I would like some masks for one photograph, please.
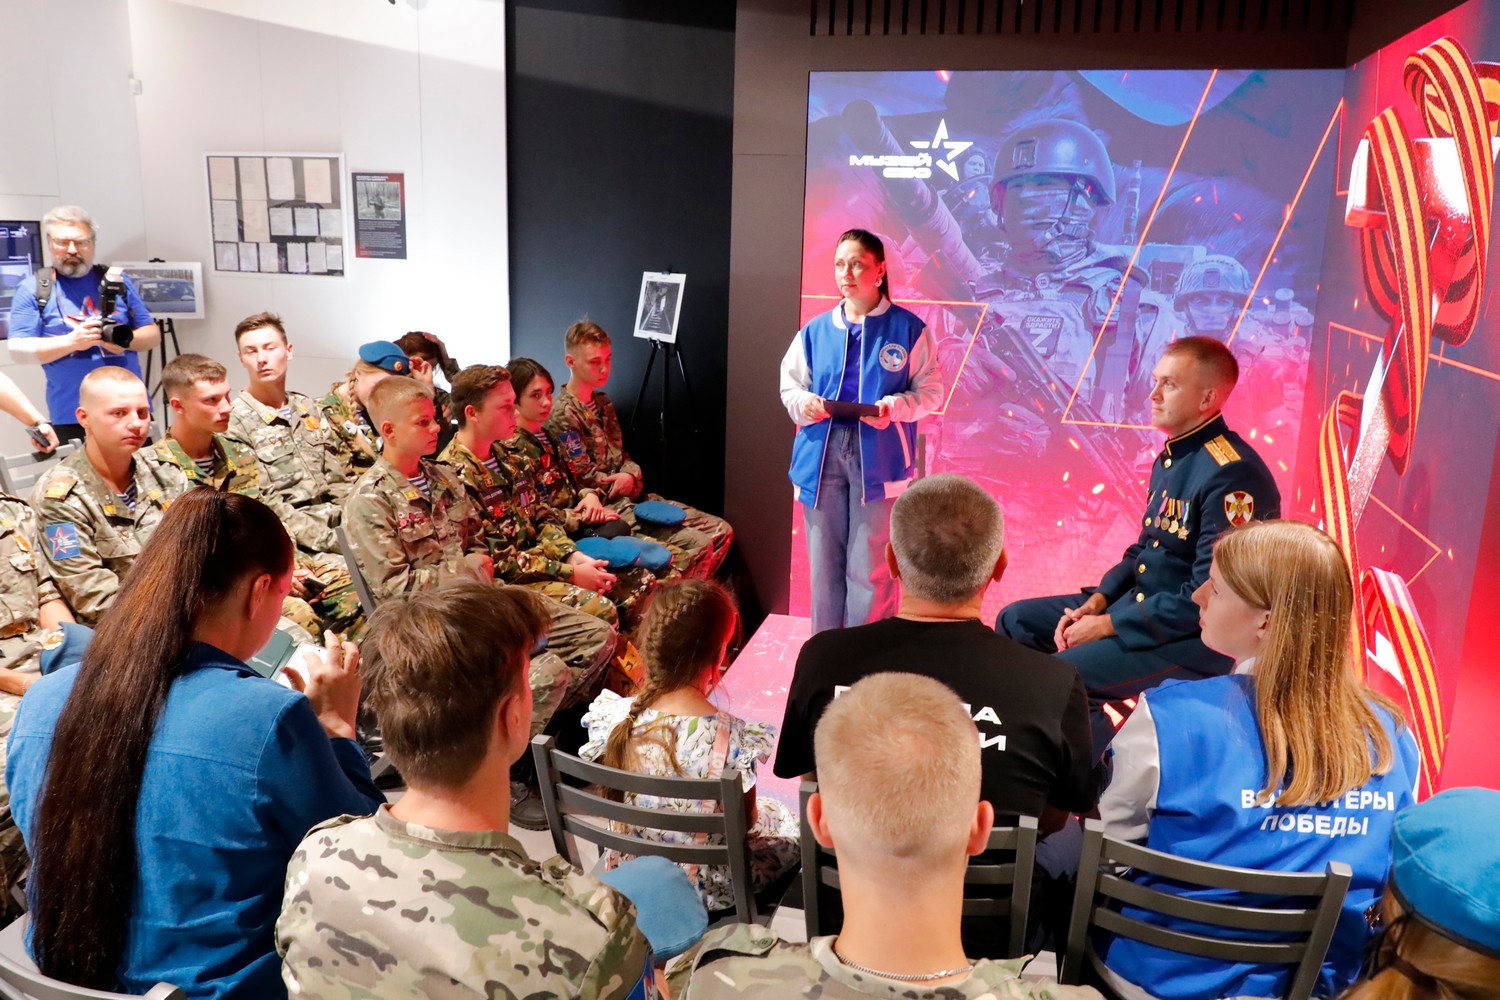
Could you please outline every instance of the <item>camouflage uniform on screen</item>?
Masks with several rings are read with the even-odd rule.
[[[673,1000],[713,1000],[717,998],[761,998],[773,1000],[794,996],[813,996],[829,1000],[856,1000],[867,997],[906,1000],[1100,1000],[1093,988],[1062,986],[1046,981],[1026,981],[1019,977],[1027,959],[1000,961],[979,959],[967,979],[924,988],[921,983],[906,983],[862,974],[843,964],[833,950],[834,936],[813,938],[808,944],[785,942],[766,926],[738,924],[710,931],[697,947],[667,964],[667,980]]]
[[[469,553],[488,555],[483,522],[457,473],[451,467],[423,458],[419,466],[428,479],[430,497],[423,494],[383,458],[360,478],[344,509],[344,525],[353,555],[376,602],[434,587],[446,579],[472,575],[463,562]],[[548,650],[531,658],[529,679],[533,694],[533,734],[541,732],[556,710],[592,697],[598,690],[616,643],[615,629],[591,616],[549,599]]]
[[[174,500],[195,487],[206,486],[247,496],[265,503],[285,525],[295,518],[295,512],[280,496],[262,491],[259,465],[249,448],[221,434],[214,434],[211,446],[213,467],[206,475],[171,436],[139,450],[135,458],[146,466],[169,500]],[[298,548],[295,553],[296,566],[309,571],[324,584],[324,590],[311,602],[289,595],[284,602],[282,615],[302,628],[311,636],[321,636],[326,629],[357,639],[363,631],[362,611],[343,556],[331,553],[309,553]]]
[[[42,628],[39,621],[41,605],[61,598],[40,550],[41,534],[37,514],[21,499],[0,493],[0,598],[0,668],[23,674],[38,674],[41,651],[57,643],[60,633]],[[26,853],[21,834],[12,817],[8,791],[3,784],[7,744],[21,696],[0,692],[0,891],[12,884],[26,867]]]
[[[439,459],[457,469],[484,519],[497,580],[525,586],[618,627],[622,611],[629,622],[633,611],[655,583],[653,575],[645,569],[630,569],[617,574],[617,581],[607,597],[571,583],[575,570],[566,560],[578,549],[562,528],[561,519],[540,499],[535,484],[528,478],[510,479],[504,466],[495,474],[457,438],[440,453]],[[492,449],[497,459],[502,457],[498,445]]]
[[[318,403],[338,443],[344,473],[352,482],[373,466],[380,450],[378,434],[369,424],[362,409],[353,396],[350,381],[334,383],[327,395],[321,398]]]
[[[630,459],[623,446],[623,433],[613,404],[604,392],[596,391],[592,405],[581,401],[565,385],[557,391],[555,407],[545,427],[553,433],[578,482],[584,486],[601,487],[603,476],[624,472],[634,476],[639,484],[644,483],[641,467]],[[694,530],[707,539],[708,547],[681,535],[681,530],[662,529],[640,524],[635,517],[633,504],[622,498],[609,503],[636,529],[653,538],[663,531],[672,542],[689,551],[693,561],[691,576],[712,577],[727,555],[733,536],[731,525],[723,519],[682,504],[687,518],[682,527]],[[657,494],[646,493],[641,499],[665,500]]]
[[[534,997],[631,998],[649,968],[650,951],[628,899],[556,857],[540,863],[529,858],[519,842],[503,831],[449,832],[400,821],[383,805],[373,817],[339,817],[312,828],[288,865],[284,905],[276,927],[276,941],[289,994],[319,1000],[458,1000],[462,998]]]
[[[136,496],[133,510],[99,475],[90,463],[86,450],[79,450],[48,470],[36,483],[30,501],[40,518],[43,532],[42,548],[56,586],[79,622],[93,627],[112,602],[125,575],[171,502],[143,462],[133,461],[133,480]]]
[[[310,553],[339,553],[334,529],[339,523],[342,505],[352,488],[352,480],[344,473],[338,439],[316,403],[303,394],[288,392],[290,419],[255,399],[245,390],[234,400],[227,437],[249,448],[259,462],[261,491],[284,500],[292,512],[282,521],[299,548]]]
[[[555,510],[564,511],[566,530],[575,538],[587,532],[583,519],[572,508],[590,493],[604,499],[600,490],[579,485],[557,442],[546,429],[534,434],[521,428],[502,448],[502,459],[513,477],[518,479],[527,478],[538,484],[540,499]],[[671,568],[662,577],[692,576],[705,555],[712,552],[712,542],[706,534],[685,525],[674,528],[638,524],[633,513],[634,504],[622,497],[608,505],[619,513],[635,533],[664,545],[672,552]]]

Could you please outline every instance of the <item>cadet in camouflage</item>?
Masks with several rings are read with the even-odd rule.
[[[518,681],[528,652],[547,627],[542,598],[518,588],[463,583],[388,603],[376,613],[362,655],[368,703],[379,718],[388,752],[410,787],[399,803],[363,818],[344,817],[313,827],[290,860],[276,938],[290,995],[325,1000],[448,1000],[507,997],[654,998],[649,949],[628,899],[555,857],[537,864],[506,831],[512,821],[509,799],[494,794],[494,786],[529,750],[530,702]],[[455,810],[465,817],[462,829],[436,828],[451,823]],[[464,698],[450,695],[462,683]]]
[[[40,553],[41,534],[36,513],[22,500],[0,492],[0,700],[0,892],[9,888],[25,869],[27,862],[23,840],[12,816],[8,791],[3,782],[7,745],[22,694],[39,675],[40,653],[60,641],[59,623],[73,620]]]
[[[85,447],[48,470],[35,484],[30,503],[40,516],[44,536],[43,553],[59,591],[81,623],[93,626],[113,600],[123,577],[171,502],[144,464],[133,459],[149,428],[150,408],[145,386],[132,372],[116,366],[93,370],[81,383],[78,416],[87,433]]]
[[[344,380],[333,384],[328,393],[317,402],[330,428],[338,440],[343,470],[348,479],[355,480],[372,466],[379,453],[378,437],[370,427],[361,406],[353,395],[354,370]]]

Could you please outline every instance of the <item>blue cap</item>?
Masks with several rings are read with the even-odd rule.
[[[664,571],[671,563],[671,552],[666,546],[648,539],[627,535],[612,539],[612,544],[623,551],[628,549],[636,551],[636,564],[650,570],[654,573]]]
[[[579,539],[576,547],[587,556],[594,559],[604,560],[611,571],[632,568],[640,557],[638,551],[628,546],[620,546],[615,543],[624,540],[592,536]]]
[[[667,527],[674,527],[683,524],[685,517],[685,511],[681,506],[666,501],[648,500],[635,505],[634,510],[637,519],[651,525]]]
[[[1402,906],[1431,928],[1477,951],[1500,958],[1500,841],[1494,834],[1500,826],[1500,791],[1468,787],[1448,790],[1401,812],[1396,818],[1392,836],[1391,883]]]
[[[651,945],[654,958],[660,961],[685,952],[702,938],[708,926],[708,917],[703,901],[693,884],[678,866],[660,856],[644,856],[626,861],[600,875],[599,879],[629,899],[636,909],[638,927]]]
[[[368,343],[361,346],[358,351],[359,359],[392,374],[407,375],[411,374],[411,364],[406,354],[395,343],[381,340]]]

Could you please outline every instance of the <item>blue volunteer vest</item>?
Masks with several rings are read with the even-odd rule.
[[[1254,801],[1263,784],[1266,762],[1255,711],[1253,675],[1234,675],[1196,681],[1169,681],[1147,695],[1158,738],[1161,766],[1157,809],[1151,818],[1146,846],[1181,857],[1243,868],[1320,873],[1330,860],[1348,863],[1354,875],[1314,995],[1335,996],[1356,977],[1370,932],[1362,914],[1382,891],[1390,865],[1390,838],[1396,813],[1412,803],[1418,765],[1416,743],[1383,706],[1375,708],[1395,750],[1391,770],[1330,803],[1292,808],[1261,806]],[[1277,996],[1285,994],[1291,967],[1222,962],[1177,953],[1119,938],[1099,947],[1109,968],[1164,1000],[1245,995]],[[1183,930],[1213,934],[1210,928],[1125,907],[1126,915]],[[1211,901],[1245,902],[1224,890],[1193,890],[1188,896]],[[1153,876],[1139,876],[1136,881],[1172,892],[1174,885]]]
[[[910,354],[926,326],[922,320],[909,311],[890,303],[883,312],[865,317],[859,364],[859,390],[856,402],[875,404],[883,397],[908,391],[911,371]],[[858,424],[864,502],[885,498],[885,484],[913,478],[916,465],[916,423],[893,422],[880,431],[862,422]],[[850,337],[839,304],[832,311],[813,318],[801,331],[800,339],[811,376],[810,391],[825,399],[838,399]],[[816,506],[818,486],[832,420],[825,420],[798,429],[794,442],[789,478],[798,489],[798,500],[810,506]]]

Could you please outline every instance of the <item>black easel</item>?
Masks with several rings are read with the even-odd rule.
[[[154,384],[152,380],[157,351],[161,351],[161,365],[163,370],[176,357],[182,354],[175,329],[174,318],[168,317],[155,319],[161,335],[158,347],[147,352],[144,365],[144,381],[148,388],[148,398],[153,400],[160,399],[160,408],[154,410],[160,417],[164,435],[170,430],[170,405],[159,375]],[[162,258],[151,258],[149,263],[166,263]]]
[[[664,355],[662,374],[659,414],[659,440],[662,446],[662,460],[664,465],[668,455],[667,447],[667,422],[672,364],[674,360],[683,382],[688,402],[690,424],[693,434],[697,434],[697,424],[696,409],[690,384],[682,358],[682,348],[674,341],[662,341],[654,338],[650,340],[652,353],[643,375],[628,429],[633,433],[658,355]]]

